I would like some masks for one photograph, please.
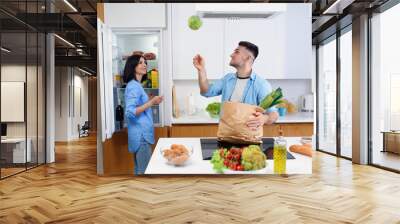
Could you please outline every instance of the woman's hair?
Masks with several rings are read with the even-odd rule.
[[[123,78],[124,82],[127,83],[133,79],[134,80],[138,81],[136,77],[135,71],[136,67],[139,63],[140,62],[140,58],[145,58],[141,55],[133,55],[129,57],[128,57],[125,64]],[[141,81],[147,80],[147,72],[143,77]],[[146,59],[145,62],[147,65]]]

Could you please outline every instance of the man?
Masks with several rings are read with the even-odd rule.
[[[193,59],[193,63],[198,72],[198,78],[201,95],[207,97],[222,95],[222,102],[227,101],[233,101],[255,105],[259,105],[262,99],[269,94],[272,90],[271,86],[268,81],[255,74],[252,69],[253,64],[258,55],[258,46],[246,41],[240,41],[238,46],[230,56],[231,58],[230,65],[236,69],[236,73],[228,73],[221,79],[210,85],[208,81],[205,66],[205,60],[200,55],[196,55]],[[266,124],[272,124],[277,120],[279,116],[275,108],[271,108],[265,113],[255,112],[246,123],[249,128],[253,130],[257,130],[259,126]]]

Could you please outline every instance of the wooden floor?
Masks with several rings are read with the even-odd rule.
[[[136,177],[130,176],[108,177],[100,177],[96,175],[96,143],[94,138],[86,138],[78,142],[57,145],[55,164],[40,167],[0,181],[0,223],[172,223],[332,223],[400,223],[400,175],[368,166],[352,165],[350,161],[340,159],[321,153],[316,153],[313,165],[313,175],[295,175],[287,177],[269,175],[263,176],[156,176]]]
[[[18,173],[26,170],[25,167],[23,168],[1,168],[1,176],[2,178]]]
[[[390,152],[383,152],[376,150],[378,151],[374,151],[373,158],[373,163],[378,165],[391,168],[391,169],[400,170],[400,154],[398,154]]]

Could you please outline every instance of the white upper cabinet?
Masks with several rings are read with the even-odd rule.
[[[312,19],[311,4],[288,4],[286,16],[281,20],[285,20],[285,29],[279,33],[284,41],[284,61],[283,63],[284,67],[280,68],[285,76],[285,78],[297,79],[298,78],[303,78],[312,79]]]
[[[311,79],[311,55],[312,49],[311,36],[311,10],[308,4],[288,4],[286,12],[274,15],[265,19],[253,19],[225,20],[224,37],[225,35],[224,48],[224,72],[234,71],[235,68],[229,67],[230,55],[237,46],[240,41],[248,41],[256,44],[259,48],[259,54],[253,66],[255,73],[267,79]]]
[[[196,15],[195,4],[172,4],[171,23],[172,43],[171,50],[172,48],[173,79],[197,79],[197,71],[193,65],[193,58],[196,54],[200,54],[205,59],[205,63],[207,74],[209,79],[220,79],[223,75],[223,50],[224,42],[223,35],[224,23],[223,19],[202,19],[203,24],[199,30],[191,30],[188,26],[188,20],[191,15]]]
[[[133,4],[129,3],[104,3],[105,22],[109,27],[114,28],[166,28],[166,3],[137,3]]]
[[[254,72],[263,77],[267,78],[272,74],[276,74],[276,65],[279,61],[280,56],[278,51],[274,51],[274,48],[278,48],[276,40],[277,36],[276,27],[279,24],[273,23],[271,19],[244,19],[234,20],[226,19],[225,21],[224,62],[224,73],[236,71],[233,67],[229,66],[230,56],[240,41],[248,41],[258,46],[259,50],[259,54],[254,63],[253,68]]]

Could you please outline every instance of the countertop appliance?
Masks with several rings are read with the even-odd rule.
[[[218,141],[218,139],[216,138],[201,138],[200,140],[203,159],[204,160],[211,160],[212,155],[214,151],[220,148],[226,148],[237,147],[239,148],[244,147],[249,145],[247,144],[233,144],[225,142]],[[266,155],[267,156],[267,160],[269,160],[273,159],[273,155],[274,139],[272,138],[262,138],[262,146],[261,146],[263,151]],[[288,150],[287,155],[287,159],[295,159],[295,158]]]
[[[314,95],[312,94],[307,94],[302,96],[301,97],[301,105],[300,107],[302,112],[313,112],[314,110]]]

